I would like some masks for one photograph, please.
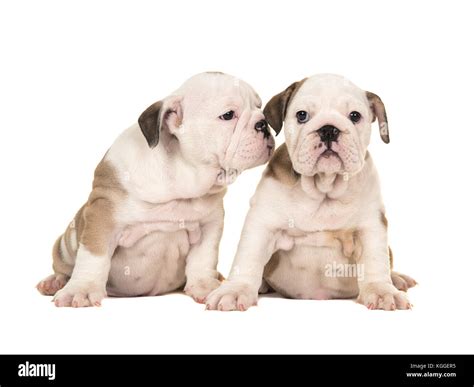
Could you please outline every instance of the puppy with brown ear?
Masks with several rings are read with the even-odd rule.
[[[358,298],[359,302],[371,309],[409,309],[411,305],[404,290],[414,285],[415,281],[409,277],[391,271],[391,258],[387,238],[387,224],[376,169],[368,151],[372,122],[377,118],[382,141],[389,143],[389,133],[384,104],[377,95],[362,90],[343,77],[328,74],[314,76],[295,83],[271,99],[264,109],[266,118],[277,134],[284,127],[286,142],[275,153],[265,171],[251,203],[229,279],[209,295],[206,301],[208,309],[231,310],[244,310],[257,303],[258,291],[263,281],[283,296],[302,299]]]
[[[201,303],[220,284],[217,266],[218,248],[223,228],[223,199],[226,185],[232,182],[241,171],[267,162],[275,145],[263,116],[260,98],[248,84],[233,77],[220,73],[202,73],[191,78],[169,96],[146,109],[135,124],[121,134],[108,151],[96,169],[91,193],[86,203],[78,212],[64,234],[59,237],[53,248],[53,274],[39,283],[37,287],[42,294],[53,295],[56,306],[80,307],[98,305],[106,295],[121,296],[159,295],[185,286],[185,292]]]

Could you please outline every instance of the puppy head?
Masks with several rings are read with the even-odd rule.
[[[310,176],[320,173],[355,174],[362,169],[370,139],[371,124],[377,117],[381,138],[385,143],[389,143],[389,136],[387,120],[384,104],[378,96],[370,92],[363,91],[345,78],[335,75],[323,74],[314,76],[292,84],[284,91],[272,98],[266,106],[264,110],[265,117],[278,134],[284,122],[285,137],[290,157],[295,171],[303,175]]]
[[[274,141],[261,110],[261,100],[254,90],[246,83],[231,76],[221,73],[202,73],[192,77],[170,96],[152,105],[141,114],[138,123],[151,149],[157,146],[168,152],[179,152],[184,159],[193,164],[205,164],[213,167],[238,172],[265,163],[270,157],[274,147]]]

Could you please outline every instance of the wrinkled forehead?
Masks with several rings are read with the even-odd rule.
[[[258,97],[249,85],[235,77],[220,73],[204,73],[193,77],[186,82],[174,93],[183,96],[182,105],[185,113],[208,112],[223,114],[225,109],[234,110],[242,110],[246,108],[254,109],[256,105]]]
[[[365,92],[343,76],[322,74],[323,75],[317,75],[306,79],[297,92],[297,99],[307,101],[312,101],[319,105],[328,105],[335,106],[352,101],[352,102],[360,104],[367,105],[367,100]]]

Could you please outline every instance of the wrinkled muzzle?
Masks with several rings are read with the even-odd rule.
[[[245,109],[237,123],[236,127],[231,138],[221,166],[222,168],[218,180],[219,184],[225,185],[231,184],[242,171],[264,164],[269,160],[275,147],[275,142],[268,125],[260,111]]]
[[[293,164],[296,171],[307,176],[312,176],[318,173],[346,173],[353,174],[358,172],[363,167],[364,154],[358,134],[353,125],[342,115],[335,113],[321,113],[311,121],[311,126],[303,129],[298,137],[294,156],[293,157]]]

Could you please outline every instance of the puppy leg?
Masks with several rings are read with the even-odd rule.
[[[78,307],[93,306],[100,306],[102,300],[106,295],[106,284],[110,270],[111,256],[115,248],[114,243],[116,233],[114,221],[113,204],[105,197],[103,191],[92,192],[88,204],[79,211],[83,227],[77,230],[79,245],[70,279],[64,287],[55,294],[54,299],[55,305],[59,307],[68,306]]]
[[[41,294],[50,296],[55,295],[57,291],[63,288],[69,279],[73,270],[73,266],[65,261],[66,255],[70,263],[74,261],[74,258],[70,256],[70,253],[64,241],[68,236],[67,232],[57,239],[53,247],[52,255],[53,257],[53,266],[54,274],[50,275],[39,282],[36,287]],[[65,250],[63,254],[62,250]]]
[[[359,284],[359,293],[358,302],[364,305],[369,309],[381,309],[385,310],[406,309],[411,309],[411,305],[405,292],[398,290],[394,285],[391,277],[390,260],[387,237],[387,230],[383,223],[377,220],[377,213],[373,215],[360,232],[360,236],[363,253],[358,263],[363,265],[364,278]]]
[[[185,274],[186,272],[186,284],[184,290],[186,294],[190,296],[198,303],[204,303],[207,295],[219,286],[221,282],[220,275],[217,271],[218,249],[223,230],[223,225],[224,213],[222,208],[219,208],[202,224],[200,241],[193,245],[187,256]]]
[[[206,299],[206,308],[212,310],[230,311],[235,310],[243,311],[252,306],[257,304],[259,287],[261,287],[264,268],[268,262],[275,248],[275,236],[273,231],[264,224],[258,210],[252,207],[248,213],[230,275],[228,280],[223,282],[221,286],[212,292]]]

